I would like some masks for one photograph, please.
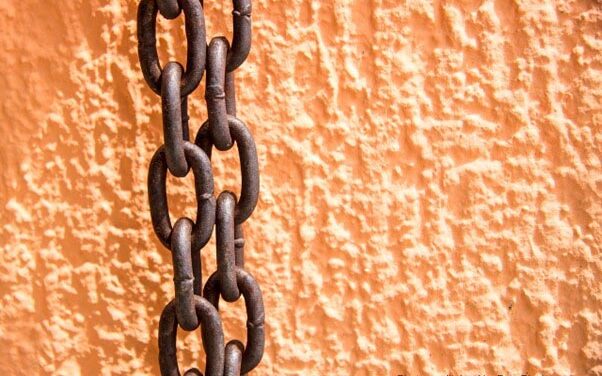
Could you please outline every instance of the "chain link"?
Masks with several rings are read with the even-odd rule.
[[[227,63],[226,68],[227,72],[232,72],[244,63],[249,54],[252,42],[252,24],[251,20],[252,6],[251,0],[233,0],[234,8],[233,13],[233,30],[232,47],[228,52]]]
[[[187,96],[198,87],[204,73],[206,56],[206,36],[204,15],[202,7],[198,0],[179,0],[185,15],[185,31],[188,43],[186,70],[183,75],[181,92],[183,96]],[[141,0],[138,10],[138,50],[141,69],[145,79],[152,90],[161,96],[161,76],[163,70],[159,61],[156,45],[156,22],[158,10],[157,0]]]
[[[265,316],[262,295],[260,288],[254,277],[243,269],[236,267],[236,279],[238,287],[244,298],[247,315],[247,341],[242,358],[241,373],[246,374],[258,365],[263,354],[265,338],[264,327]],[[208,280],[205,285],[202,295],[218,309],[222,283],[216,271]]]
[[[236,199],[233,193],[225,191],[220,194],[217,201],[216,226],[216,248],[217,272],[219,277],[221,290],[224,300],[231,302],[237,301],[240,296],[240,292],[237,285],[236,274],[235,235],[234,213],[235,211]]]
[[[176,62],[170,62],[166,66],[162,74],[162,90],[161,95],[163,119],[163,127],[165,143],[165,150],[168,169],[174,176],[183,177],[187,175],[189,168],[185,155],[183,143],[188,140],[184,134],[182,117],[182,100],[180,83],[183,72],[182,66]]]
[[[228,122],[230,133],[237,146],[239,155],[241,174],[241,189],[240,198],[236,206],[235,220],[236,224],[241,224],[247,220],[254,210],[258,200],[260,180],[259,182],[258,161],[255,143],[250,131],[242,121],[232,116],[228,116]],[[210,159],[214,142],[210,133],[209,123],[205,122],[201,127],[195,139],[195,143],[202,148]]]
[[[197,253],[210,239],[215,220],[215,209],[216,201],[213,195],[214,191],[213,177],[210,160],[201,148],[185,140],[183,145],[186,158],[194,175],[197,206],[196,222],[193,228],[192,251]],[[154,231],[165,247],[171,250],[171,241],[172,227],[169,212],[166,189],[167,163],[165,147],[161,146],[151,160],[148,178],[148,186],[151,215]]]
[[[162,244],[172,252],[175,297],[162,311],[159,326],[159,362],[162,375],[180,375],[176,347],[178,327],[191,332],[200,326],[206,357],[205,376],[236,376],[247,373],[258,365],[263,355],[265,342],[264,323],[265,319],[262,293],[254,277],[244,269],[244,237],[242,224],[250,217],[257,204],[259,192],[259,166],[255,143],[249,129],[236,115],[235,70],[247,59],[251,46],[251,0],[233,0],[233,33],[231,45],[225,37],[214,37],[207,46],[203,0],[141,0],[138,9],[138,51],[142,73],[151,90],[161,96],[164,144],[158,148],[150,162],[148,180],[149,204],[154,231]],[[177,62],[169,62],[162,68],[157,53],[156,26],[158,13],[167,19],[176,19],[183,12],[185,19],[185,31],[188,45],[186,68]],[[172,227],[167,198],[166,181],[168,172],[177,177],[185,177],[191,170],[194,176],[197,213],[195,221],[185,217],[179,218]],[[221,151],[231,150],[235,143],[238,149],[241,177],[240,199],[232,192],[224,191],[215,199],[211,155],[214,146]],[[234,302],[243,295],[247,314],[247,344],[232,339],[225,347],[219,308],[220,295],[226,302]],[[194,144],[189,141],[188,97],[200,84],[206,67],[207,71],[205,94],[208,117],[197,133]],[[203,289],[201,267],[201,250],[210,239],[215,224],[216,230],[216,249],[217,271],[212,274]],[[183,375],[204,375],[196,368],[190,368]]]
[[[232,146],[232,139],[228,124],[226,100],[225,88],[226,74],[226,62],[229,44],[226,38],[222,37],[216,37],[211,40],[208,48],[207,57],[207,75],[205,97],[207,104],[208,122],[212,138],[215,142],[215,147],[219,150],[229,150]]]
[[[171,240],[172,258],[174,273],[175,302],[177,319],[181,327],[185,330],[190,331],[195,330],[198,326],[198,318],[196,314],[194,303],[194,288],[195,276],[193,272],[192,262],[191,241],[193,222],[187,218],[180,218],[174,226],[173,233]]]
[[[224,337],[221,318],[215,306],[206,299],[199,296],[194,296],[194,303],[196,314],[200,322],[202,342],[206,355],[206,364],[204,376],[222,376],[224,371]],[[178,322],[176,311],[175,301],[173,299],[164,309],[161,315],[159,325],[159,338],[158,336],[160,370],[162,375],[180,375],[177,359],[176,341],[177,337]],[[196,369],[191,369],[185,373],[198,372]]]

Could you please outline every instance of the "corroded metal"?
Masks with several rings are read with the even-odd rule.
[[[256,147],[252,136],[249,130],[243,122],[232,116],[228,116],[228,121],[231,135],[236,143],[238,150],[240,162],[241,178],[241,187],[240,198],[236,206],[235,221],[236,224],[241,224],[251,215],[257,204],[259,192],[259,168]],[[211,136],[208,122],[205,122],[196,136],[195,143],[203,149],[210,159],[214,142]]]
[[[169,62],[163,71],[161,96],[162,102],[163,126],[165,145],[165,151],[168,169],[174,176],[183,177],[188,173],[189,168],[184,151],[184,144],[185,140],[183,127],[182,100],[180,83],[183,71],[182,66],[176,62]]]
[[[205,39],[206,35],[204,15],[202,7],[198,0],[178,0],[185,15],[185,30],[188,44],[186,69],[183,75],[181,93],[186,96],[196,89],[202,78],[205,69],[206,49]],[[162,69],[157,52],[156,29],[156,22],[158,7],[156,0],[141,0],[138,9],[138,53],[141,67],[144,77],[148,84],[155,93],[161,95],[161,81]]]
[[[243,344],[237,340],[232,340],[226,345],[225,352],[225,361],[224,376],[237,376],[241,375],[241,371],[242,359],[244,348]]]
[[[224,337],[220,315],[215,307],[204,298],[195,295],[194,300],[196,313],[200,323],[203,346],[206,354],[206,359],[205,376],[223,376],[224,368]],[[175,302],[171,301],[164,309],[161,315],[159,326],[159,336],[158,340],[160,369],[163,376],[181,376],[177,360],[177,351],[176,346],[178,322],[175,306]],[[186,372],[188,375],[193,374],[199,370],[191,369]]]
[[[236,272],[235,237],[235,232],[234,215],[236,202],[236,198],[234,194],[224,190],[217,199],[216,218],[216,248],[217,270],[218,277],[220,281],[220,288],[222,296],[227,302],[235,302],[240,296],[240,292],[237,285]]]
[[[174,225],[171,241],[172,258],[174,273],[175,305],[178,322],[183,329],[187,331],[195,330],[198,326],[198,320],[195,309],[194,294],[194,287],[195,277],[193,271],[192,261],[191,242],[192,229],[194,224],[189,218],[180,218]]]
[[[210,130],[215,146],[218,150],[227,150],[231,148],[233,142],[230,133],[227,115],[225,87],[226,82],[226,59],[229,47],[227,39],[223,37],[217,37],[212,39],[209,45],[207,55],[207,73],[205,97],[207,106],[208,121]]]
[[[226,106],[227,114],[236,117],[236,101],[235,78],[235,72],[233,71],[226,74],[225,90],[226,102]]]
[[[159,9],[160,14],[164,17],[168,19],[173,19],[177,17],[181,13],[181,9],[179,5],[178,0],[157,0],[157,4]]]
[[[251,274],[240,268],[237,268],[236,273],[238,287],[244,297],[247,316],[247,340],[242,358],[241,373],[247,373],[256,367],[259,363],[263,355],[265,342],[265,337],[264,326],[265,316],[262,295],[260,288],[256,281]],[[209,301],[219,310],[220,280],[216,271],[208,280],[205,285],[203,292],[203,296]]]
[[[202,248],[209,240],[212,232],[215,219],[215,199],[213,195],[214,188],[213,177],[209,157],[198,147],[190,142],[184,141],[184,153],[194,175],[197,206],[197,214],[192,233],[192,251],[195,252]],[[166,188],[167,162],[163,145],[157,151],[153,157],[150,164],[148,180],[149,201],[154,231],[165,247],[171,249],[170,239],[172,232],[172,226],[169,212]]]
[[[244,236],[243,226],[244,225],[240,224],[235,226],[235,241],[234,239],[235,252],[236,266],[241,267],[239,268],[244,268],[244,247],[245,243]]]
[[[248,128],[236,115],[235,70],[247,59],[251,45],[251,0],[233,0],[233,33],[231,46],[225,37],[216,37],[206,46],[203,0],[141,0],[138,9],[138,49],[141,68],[145,79],[152,90],[161,96],[164,144],[155,153],[149,166],[148,185],[150,209],[153,229],[163,245],[172,251],[175,297],[162,311],[159,327],[159,361],[162,375],[181,376],[177,361],[176,339],[178,326],[190,332],[200,326],[206,357],[205,376],[239,376],[255,368],[263,356],[265,338],[264,327],[265,315],[261,291],[256,281],[244,268],[244,237],[242,224],[249,218],[257,204],[259,192],[259,167],[255,143]],[[169,62],[162,69],[157,52],[156,27],[158,13],[168,19],[173,19],[184,13],[185,29],[188,46],[186,68],[176,62]],[[225,190],[215,200],[211,158],[213,146],[222,151],[231,149],[235,143],[238,149],[242,185],[239,201],[234,193]],[[195,221],[185,217],[179,218],[172,227],[168,204],[166,187],[167,171],[177,177],[185,177],[191,169],[194,176],[197,212]],[[243,295],[247,313],[247,341],[245,346],[237,340],[230,341],[224,348],[224,335],[218,308],[220,295],[229,303],[237,300]],[[198,132],[194,143],[190,142],[188,106],[188,96],[199,86],[207,63],[206,97],[208,118]],[[201,250],[210,239],[215,223],[216,229],[216,248],[217,270],[208,280],[204,290],[202,285]],[[189,368],[184,376],[203,376],[199,369]]]
[[[238,68],[247,58],[252,44],[252,20],[251,22],[252,5],[251,0],[233,0],[234,9],[232,13],[233,15],[233,31],[232,46],[228,54],[227,66],[226,68],[227,72],[231,72]]]

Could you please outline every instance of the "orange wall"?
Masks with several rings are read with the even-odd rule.
[[[602,374],[602,301],[600,248],[602,243],[602,5],[594,0],[467,0],[463,1],[391,0],[254,0],[254,43],[251,55],[238,74],[239,117],[249,125],[257,140],[263,188],[258,208],[247,225],[247,266],[262,285],[267,313],[266,355],[255,375],[538,374]],[[173,295],[171,254],[159,244],[151,228],[146,185],[148,162],[162,141],[160,99],[147,88],[138,66],[135,19],[137,0],[76,0],[70,1],[6,0],[0,1],[0,133],[0,217],[0,375],[78,375],[157,374],[157,328],[160,311]],[[184,60],[185,47],[181,20],[160,22],[161,57]],[[173,216],[195,214],[191,179],[168,180]],[[239,188],[236,153],[221,153],[215,162],[216,190]],[[230,1],[207,1],[208,35],[230,32]],[[178,337],[182,368],[204,363],[198,332]],[[245,339],[243,304],[224,305],[225,337]],[[202,88],[191,97],[191,129],[195,132],[206,117]],[[205,278],[216,267],[213,240],[203,253]]]

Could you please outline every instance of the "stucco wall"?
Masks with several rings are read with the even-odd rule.
[[[540,374],[602,375],[602,247],[602,3],[591,0],[476,0],[454,1],[398,0],[254,0],[254,46],[238,77],[239,116],[251,127],[257,141],[262,177],[260,205],[247,225],[247,266],[261,283],[267,312],[267,351],[255,375]],[[171,257],[152,233],[146,191],[147,165],[162,139],[159,98],[148,89],[139,70],[136,48],[136,0],[0,1],[0,133],[0,218],[0,375],[78,375],[157,374],[157,328],[160,311],[173,295]],[[161,58],[185,58],[182,19],[175,22],[160,21]],[[191,178],[168,180],[173,216],[195,214]],[[216,189],[238,189],[237,153],[220,154],[215,163]],[[230,1],[205,1],[209,34],[230,33]],[[182,367],[205,364],[198,332],[178,337]],[[243,303],[224,306],[226,338],[245,338]],[[191,129],[195,132],[206,117],[202,88],[191,97]],[[203,253],[205,277],[215,268],[214,241]]]

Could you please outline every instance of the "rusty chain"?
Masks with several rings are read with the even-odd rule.
[[[247,374],[259,364],[264,352],[264,308],[261,290],[254,277],[244,269],[244,245],[243,224],[251,215],[257,204],[259,192],[259,176],[256,146],[250,131],[236,116],[235,81],[234,71],[247,59],[251,45],[251,0],[233,0],[233,35],[231,44],[226,37],[213,37],[207,46],[203,0],[141,0],[138,9],[138,51],[142,73],[150,88],[161,97],[164,144],[158,148],[150,162],[148,178],[149,203],[154,231],[163,245],[172,252],[175,297],[164,307],[159,324],[159,362],[162,375],[180,375],[176,347],[178,326],[186,331],[194,331],[200,326],[203,346],[206,354],[205,376],[230,376]],[[167,19],[174,19],[183,13],[185,18],[185,31],[188,48],[185,69],[179,62],[169,62],[162,67],[157,53],[156,26],[158,14]],[[185,177],[192,170],[197,204],[196,219],[179,218],[172,227],[167,198],[166,181],[168,172],[177,177]],[[221,151],[231,150],[235,144],[238,150],[242,185],[239,200],[234,193],[225,190],[215,199],[211,157],[213,147]],[[247,341],[245,345],[235,339],[224,345],[224,334],[219,309],[220,296],[227,302],[235,302],[243,295],[247,314]],[[205,91],[208,119],[200,128],[193,143],[189,137],[188,97],[200,84],[206,68],[207,72]],[[217,269],[202,287],[201,250],[210,240],[215,225],[216,231],[216,251]],[[196,368],[190,368],[183,375],[204,375]]]

